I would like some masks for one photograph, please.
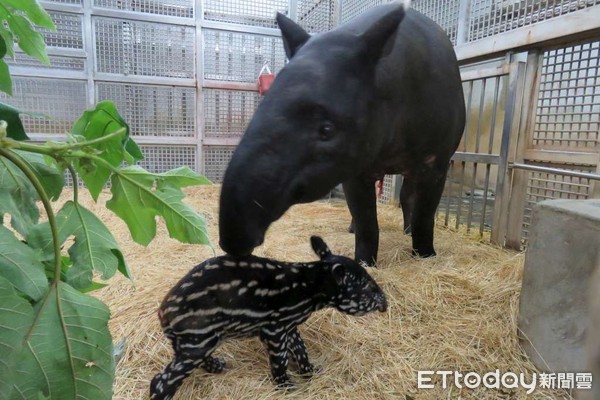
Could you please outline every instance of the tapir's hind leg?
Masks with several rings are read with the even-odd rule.
[[[415,178],[413,183],[414,187],[414,201],[410,225],[412,234],[413,250],[413,255],[424,257],[430,257],[436,255],[433,244],[434,226],[435,213],[440,201],[444,188],[447,170],[441,171],[434,171],[432,170]]]
[[[412,178],[408,177],[404,177],[402,183],[400,194],[400,202],[402,210],[404,223],[404,231],[407,235],[412,233],[412,221],[416,197],[416,187]]]
[[[355,259],[359,262],[364,262],[369,266],[374,265],[377,259],[379,236],[379,231],[377,219],[376,200],[376,195],[374,187],[375,180],[369,178],[355,178],[345,182],[344,181],[343,186],[347,202],[352,216],[355,230]]]
[[[207,363],[213,363],[215,359],[209,356],[218,345],[219,341],[218,336],[214,335],[206,338],[191,336],[187,338],[178,337],[173,343],[176,348],[175,357],[166,367],[162,372],[157,374],[152,380],[150,386],[150,400],[167,400],[172,399],[185,378],[189,376],[196,368],[200,366],[204,368]]]

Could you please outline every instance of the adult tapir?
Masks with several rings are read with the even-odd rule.
[[[403,174],[401,202],[406,232],[412,232],[413,253],[423,257],[436,255],[433,244],[434,215],[442,194],[450,159],[459,144],[465,123],[465,110],[462,86],[456,57],[452,45],[444,31],[428,18],[398,2],[373,8],[334,30],[311,36],[297,24],[279,13],[277,17],[289,63],[282,69],[254,115],[226,170],[220,200],[220,244],[223,250],[233,255],[246,255],[263,242],[266,229],[293,204],[314,201],[326,195],[335,185],[342,183],[349,208],[355,224],[355,258],[371,265],[377,258],[379,234],[376,212],[375,180],[386,174]]]

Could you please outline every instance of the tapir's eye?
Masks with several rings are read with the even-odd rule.
[[[322,140],[328,140],[334,135],[335,131],[335,127],[332,122],[327,121],[322,124],[319,128],[319,138]]]

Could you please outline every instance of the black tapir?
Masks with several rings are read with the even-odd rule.
[[[223,250],[233,255],[246,255],[263,242],[266,229],[293,204],[313,201],[323,197],[337,184],[342,183],[355,226],[355,258],[370,264],[376,261],[379,237],[374,181],[384,174],[403,174],[401,202],[406,232],[412,232],[413,253],[423,257],[436,255],[433,245],[434,215],[442,194],[450,159],[460,142],[465,122],[465,107],[458,63],[451,43],[444,31],[429,18],[397,2],[373,8],[343,25],[328,32],[311,36],[293,21],[278,13],[277,18],[289,63],[282,69],[254,115],[226,170],[220,200],[220,244]]]

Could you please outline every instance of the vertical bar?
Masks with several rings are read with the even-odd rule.
[[[467,152],[467,141],[468,133],[470,122],[470,113],[472,101],[473,89],[473,81],[469,81],[469,93],[467,103],[466,111],[467,115],[466,116],[465,129],[463,137],[463,151]],[[462,208],[462,201],[464,181],[465,169],[466,162],[461,160],[461,173],[459,186],[458,203],[456,213],[456,221],[455,226],[457,230],[460,224],[460,219]]]
[[[495,128],[496,121],[498,108],[499,87],[500,83],[500,77],[495,77],[494,93],[493,98],[492,113],[489,137],[488,148],[488,154],[492,154],[493,148]],[[482,211],[482,216],[480,222],[480,226],[479,231],[481,236],[483,234],[486,216],[488,196],[489,192],[489,185],[491,169],[491,164],[486,164],[486,176],[484,186],[484,195]]]
[[[483,111],[485,107],[485,95],[487,78],[482,79],[482,84],[480,97],[478,119],[476,132],[475,145],[475,153],[479,153],[479,148],[481,132],[481,125],[483,117]],[[476,181],[477,167],[477,162],[473,162],[473,171],[470,188],[470,192],[469,207],[467,219],[467,227],[468,231],[471,228],[473,212],[474,202],[474,194]]]
[[[458,20],[457,34],[456,41],[456,45],[459,45],[468,42],[469,38],[470,10],[471,12],[471,0],[460,0]]]
[[[517,142],[515,146],[513,161],[521,163],[524,162],[524,154],[527,149],[532,147],[539,92],[542,70],[544,53],[540,51],[532,51],[528,54],[527,63],[527,68],[525,80],[527,91],[527,95],[523,107],[522,121]],[[523,222],[527,199],[527,189],[529,178],[529,172],[521,170],[514,171],[509,204],[510,214],[508,215],[506,237],[506,246],[519,249],[521,245],[521,241],[523,234]]]
[[[96,102],[95,84],[94,80],[95,72],[95,41],[92,17],[92,0],[84,0],[83,3],[84,10],[83,21],[83,32],[84,48],[87,54],[86,61],[87,87],[87,100],[89,108],[93,107]]]
[[[196,163],[195,167],[197,172],[205,175],[204,165],[203,142],[205,133],[204,130],[204,123],[205,119],[204,112],[204,94],[203,90],[204,78],[204,55],[203,51],[204,47],[202,30],[203,20],[203,8],[202,6],[203,0],[195,0],[194,8],[195,32],[196,45],[193,47],[196,54],[195,60],[196,96],[196,131],[195,135],[196,141]]]
[[[297,13],[298,6],[297,2],[298,0],[289,0],[289,18],[293,20],[293,21],[297,21],[298,16]]]

